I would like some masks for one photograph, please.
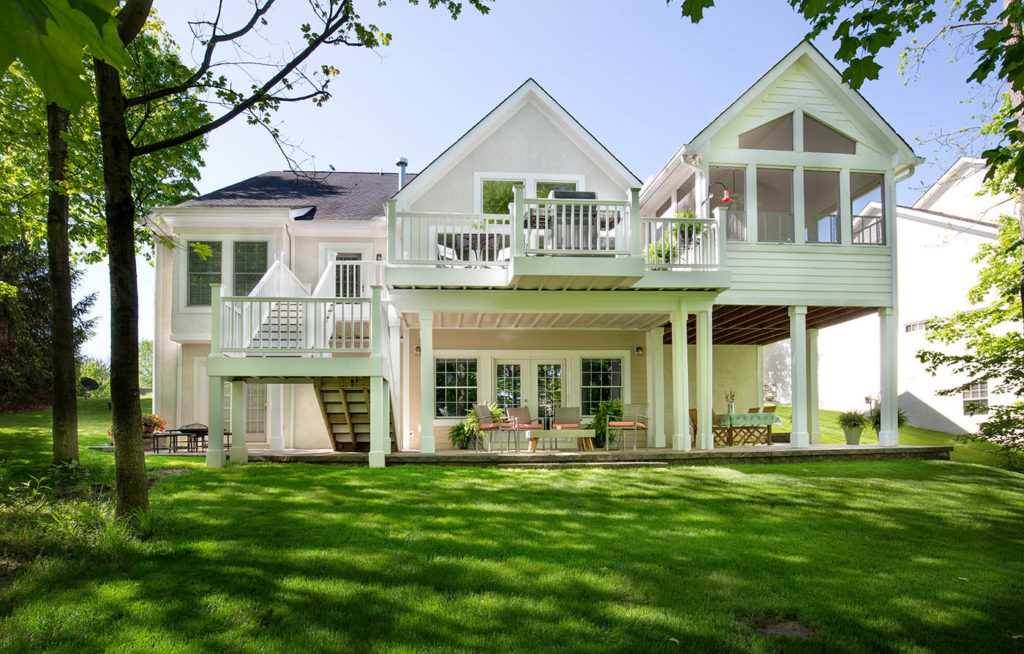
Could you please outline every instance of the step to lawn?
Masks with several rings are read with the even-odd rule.
[[[500,463],[495,467],[502,468],[522,468],[545,469],[588,468],[668,468],[668,463],[661,461],[600,461],[596,462],[548,462],[526,463]]]

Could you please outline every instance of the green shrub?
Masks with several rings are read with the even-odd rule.
[[[595,431],[594,443],[595,447],[599,449],[605,447],[605,441],[608,436],[607,431],[607,423],[609,418],[622,418],[623,414],[623,406],[621,400],[615,398],[614,400],[606,401],[600,403],[596,412],[587,428]],[[613,435],[612,443],[615,443]]]

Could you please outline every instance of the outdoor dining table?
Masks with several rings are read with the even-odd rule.
[[[718,425],[714,429],[717,444],[729,446],[755,444],[762,442],[771,445],[771,427],[783,424],[781,418],[773,413],[727,413],[718,415]]]

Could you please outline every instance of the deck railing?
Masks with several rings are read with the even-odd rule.
[[[644,263],[648,269],[661,270],[715,269],[720,263],[720,238],[719,219],[677,218],[641,218]]]
[[[228,297],[220,297],[220,351],[229,354],[275,355],[326,354],[338,352],[370,352],[372,327],[374,316],[371,298],[348,299],[297,297]]]
[[[607,256],[622,255],[627,256],[631,253],[630,224],[630,201],[593,200],[524,199],[521,219],[525,254],[535,256],[567,255],[578,256]]]
[[[392,262],[401,264],[424,265],[450,267],[474,267],[507,266],[512,257],[511,219],[509,215],[412,212],[396,212],[389,222],[389,241]]]

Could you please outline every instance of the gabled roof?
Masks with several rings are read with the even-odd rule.
[[[384,205],[398,187],[398,173],[283,171],[269,171],[177,205],[173,208],[237,208],[276,207],[293,210],[315,207],[314,220],[354,220],[365,221],[384,214]]]
[[[716,132],[744,110],[751,103],[768,88],[771,83],[802,59],[809,63],[828,80],[832,82],[841,95],[846,97],[876,129],[897,145],[901,155],[900,160],[907,165],[916,165],[919,161],[912,148],[862,95],[842,82],[841,74],[829,60],[809,41],[804,40],[796,46],[692,139],[685,149],[697,150]]]
[[[578,141],[590,150],[597,161],[603,164],[606,172],[619,177],[628,184],[638,187],[643,183],[622,162],[544,89],[533,78],[529,78],[437,157],[421,170],[416,179],[410,182],[393,197],[397,199],[407,199],[422,192],[440,177],[481,139],[490,134],[515,113],[523,103],[532,100],[538,103],[555,115]]]

